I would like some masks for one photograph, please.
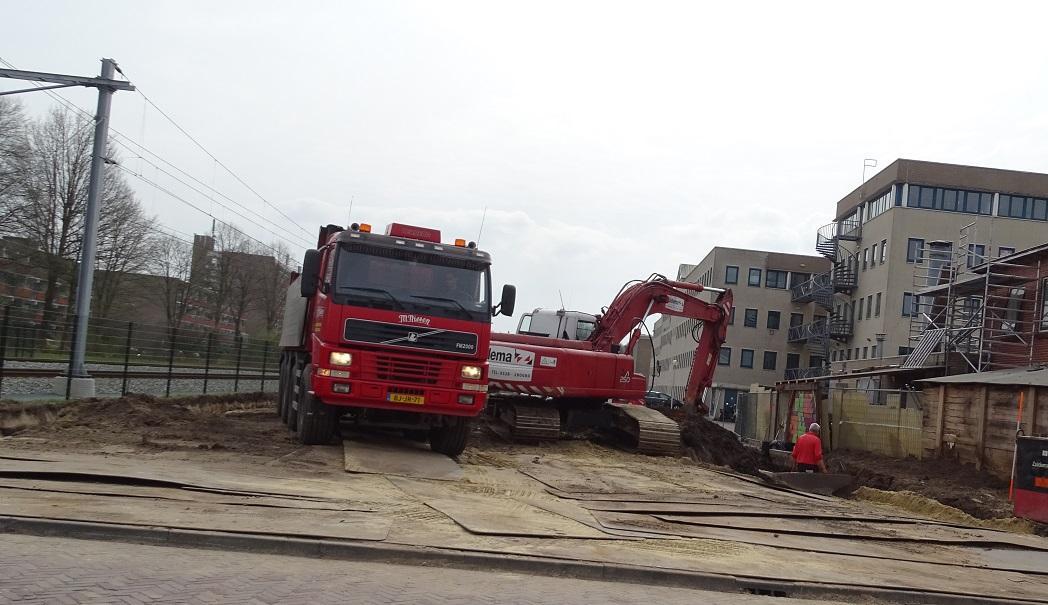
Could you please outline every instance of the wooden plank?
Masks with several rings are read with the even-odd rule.
[[[988,386],[982,385],[979,391],[978,416],[977,415],[978,428],[976,433],[978,442],[976,457],[976,466],[977,470],[981,470],[983,466],[983,452],[985,441],[986,420],[988,409],[988,400],[989,391]]]

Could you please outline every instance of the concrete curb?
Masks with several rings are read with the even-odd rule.
[[[1034,600],[1009,600],[965,595],[785,581],[679,570],[533,556],[457,550],[423,546],[408,546],[376,542],[331,540],[239,533],[178,529],[159,526],[141,526],[0,515],[0,533],[122,542],[140,544],[371,562],[474,570],[481,569],[544,576],[665,586],[723,592],[798,598],[874,602],[952,605],[957,604],[996,605],[1010,603],[1034,603]]]

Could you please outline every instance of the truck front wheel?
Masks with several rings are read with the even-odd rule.
[[[297,413],[297,428],[298,440],[304,445],[324,445],[330,442],[337,428],[338,418],[337,412],[310,393],[310,378],[313,366],[307,365],[303,372]]]
[[[470,431],[470,423],[468,418],[447,418],[445,423],[430,430],[430,446],[433,451],[452,457],[456,457],[464,451]]]

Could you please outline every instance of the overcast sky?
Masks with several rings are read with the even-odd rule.
[[[445,239],[477,237],[484,208],[488,211],[480,246],[493,254],[495,285],[517,284],[519,309],[559,305],[559,290],[568,307],[592,312],[607,304],[624,281],[658,271],[673,276],[679,263],[695,263],[716,245],[812,254],[816,228],[832,220],[835,202],[860,184],[864,158],[876,158],[882,167],[899,157],[1048,172],[1048,47],[1040,3],[883,2],[851,3],[491,2],[59,2],[36,0],[4,3],[0,57],[24,69],[96,76],[101,56],[115,58],[131,81],[265,198],[309,231],[307,236],[235,181],[134,93],[115,94],[112,126],[232,198],[312,241],[319,223],[345,223],[353,199],[353,219],[381,226],[394,220],[442,229]],[[211,219],[140,182],[133,182],[147,211],[167,227],[188,233],[208,231]],[[276,236],[184,188],[125,152],[123,163],[266,242]],[[20,97],[32,115],[40,115],[55,103],[41,92]],[[94,112],[94,92],[66,91],[63,96]],[[16,82],[0,82],[0,90],[22,87]]]

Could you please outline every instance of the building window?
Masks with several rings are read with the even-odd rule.
[[[787,353],[786,358],[786,369],[794,369],[799,368],[800,364],[800,354],[796,353]]]
[[[740,367],[745,368],[753,368],[754,356],[754,351],[749,349],[742,349],[741,352]]]
[[[731,361],[731,348],[722,346],[719,352],[718,365],[725,366],[729,366]]]
[[[903,295],[902,312],[902,316],[909,317],[916,315],[915,302],[913,294],[909,292],[904,292]]]
[[[780,311],[768,311],[767,316],[767,328],[777,330],[780,326]]]
[[[865,317],[867,320],[871,318],[872,312],[872,308],[873,296],[872,294],[867,296],[866,303],[866,313]]]
[[[882,293],[878,292],[875,298],[875,307],[874,316],[879,318],[881,309],[881,299]]]
[[[769,288],[786,289],[787,287],[788,272],[784,271],[774,270],[769,269],[766,273],[766,280],[765,285]]]
[[[738,280],[739,266],[727,266],[725,272],[725,284],[737,284]]]
[[[1048,200],[1038,198],[1019,196],[1001,194],[999,198],[997,216],[1002,217],[1042,220],[1048,219]]]
[[[744,325],[745,327],[749,327],[756,328],[758,321],[758,310],[753,308],[745,308]]]
[[[862,349],[862,359],[864,360],[868,358],[868,351],[869,347],[865,345]]]
[[[882,264],[886,261],[886,253],[887,243],[888,243],[886,239],[881,241],[879,262]]]
[[[750,268],[748,275],[748,286],[754,286],[759,287],[761,284],[761,276],[762,270],[755,268]]]
[[[866,247],[863,251],[862,266],[862,270],[865,271],[867,267],[869,261],[869,257],[870,249]]]
[[[777,365],[777,352],[771,351],[765,351],[763,361],[763,369],[768,370],[775,370]]]
[[[811,354],[809,358],[809,367],[816,368],[823,367],[824,363],[824,358],[819,355]]]
[[[917,238],[908,238],[907,245],[907,263],[923,263],[923,256],[924,240]]]
[[[875,243],[871,248],[871,252],[870,261],[871,267],[877,263],[878,253],[878,244]]]
[[[864,299],[860,297],[858,300],[858,305],[857,320],[860,321],[863,319],[863,309]]]
[[[831,361],[837,361],[838,350],[835,350],[831,352]]]
[[[791,313],[790,318],[790,327],[796,327],[801,326],[804,322],[804,317],[803,313]]]
[[[910,184],[908,188],[907,201],[906,206],[916,208],[987,215],[992,214],[992,205],[993,197],[991,193],[969,191],[922,186]]]
[[[731,309],[729,317],[728,325],[734,325],[735,317],[735,308],[734,305]]]
[[[971,268],[986,261],[985,251],[985,245],[981,244],[968,244],[967,268]]]
[[[1014,247],[1010,247],[1000,246],[999,251],[998,258],[1002,258],[1014,254],[1016,250]]]

